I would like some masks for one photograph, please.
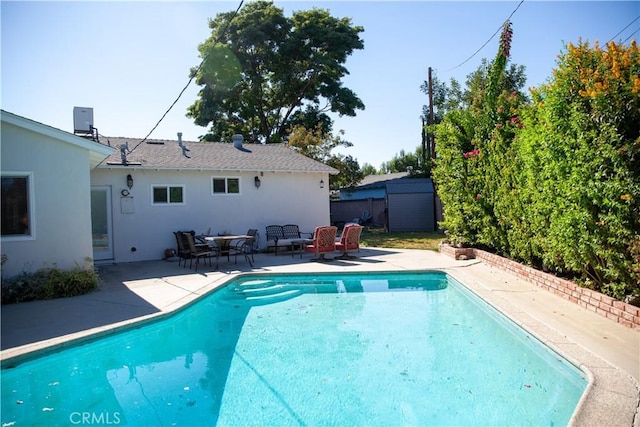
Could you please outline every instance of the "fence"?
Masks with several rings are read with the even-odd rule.
[[[370,198],[361,200],[347,200],[331,201],[330,207],[331,219],[332,224],[344,223],[351,222],[355,219],[361,217],[364,210],[370,211],[372,218],[371,225],[385,227],[387,222],[385,211],[386,207],[386,203],[384,199],[376,199]]]

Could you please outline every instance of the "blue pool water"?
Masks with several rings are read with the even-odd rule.
[[[170,317],[20,363],[10,363],[2,369],[2,426],[50,425],[185,425],[190,426],[299,425],[382,426],[409,425],[566,425],[588,383],[583,373],[502,316],[448,276],[438,272],[253,276],[242,277]]]

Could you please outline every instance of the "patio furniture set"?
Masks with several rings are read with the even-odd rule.
[[[267,252],[270,248],[274,248],[276,256],[280,248],[290,248],[292,255],[297,251],[301,256],[303,251],[315,254],[317,256],[312,260],[331,260],[324,255],[337,251],[341,251],[341,255],[335,258],[345,259],[356,258],[349,252],[359,251],[360,238],[363,226],[355,223],[350,223],[345,225],[339,238],[337,236],[337,227],[328,225],[316,227],[313,234],[300,232],[298,226],[289,224],[284,226],[274,225],[266,226],[267,238]],[[303,235],[310,235],[310,238],[303,237]]]
[[[193,231],[180,231],[174,232],[178,248],[177,255],[179,259],[178,266],[184,261],[184,268],[189,259],[191,269],[195,258],[195,270],[197,271],[199,265],[200,259],[209,260],[209,266],[212,267],[211,258],[216,257],[216,270],[219,266],[219,260],[220,256],[226,256],[229,262],[232,255],[234,256],[234,262],[237,264],[238,255],[242,255],[248,263],[252,266],[254,261],[253,254],[253,248],[257,233],[257,229],[249,229],[246,235],[220,235],[214,236],[202,235],[198,235]]]
[[[317,226],[313,233],[300,232],[298,225],[271,225],[266,227],[267,237],[267,253],[272,247],[276,255],[285,248],[291,251],[292,257],[296,252],[302,257],[303,251],[314,254],[313,260],[324,261],[331,261],[324,255],[337,251],[342,254],[332,259],[348,259],[355,258],[350,252],[359,251],[360,237],[363,227],[357,223],[346,224],[338,239],[336,226]],[[178,249],[176,254],[179,258],[178,267],[183,263],[185,269],[189,260],[189,268],[193,267],[195,259],[195,271],[199,267],[201,258],[212,267],[212,258],[216,257],[216,270],[219,266],[219,256],[226,256],[229,262],[232,255],[236,264],[238,255],[243,256],[248,263],[253,267],[254,259],[253,254],[258,232],[254,229],[249,229],[245,235],[198,235],[193,231],[178,231],[174,232]]]

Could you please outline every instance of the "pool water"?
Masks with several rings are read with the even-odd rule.
[[[585,374],[492,309],[447,275],[439,272],[244,276],[170,317],[23,362],[2,369],[2,426],[23,425],[234,425],[360,425],[375,426],[408,425],[567,425],[586,386]]]

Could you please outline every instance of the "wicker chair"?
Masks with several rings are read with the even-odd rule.
[[[184,266],[186,269],[186,260],[191,259],[191,253],[188,247],[188,243],[183,233],[188,233],[192,236],[196,236],[194,231],[178,231],[172,233],[175,235],[177,246],[177,251],[176,253],[179,259],[178,267],[184,259]],[[205,243],[196,243],[196,247],[200,249],[207,249],[208,245]]]
[[[190,258],[190,269],[192,266],[194,257],[196,260],[195,269],[197,272],[200,258],[209,259],[209,266],[212,266],[211,262],[211,258],[215,255],[217,260],[216,265],[216,269],[218,268],[219,252],[215,249],[208,246],[204,247],[200,245],[196,245],[194,236],[188,232],[182,234],[187,244],[188,251]],[[185,264],[186,266],[186,259]]]

